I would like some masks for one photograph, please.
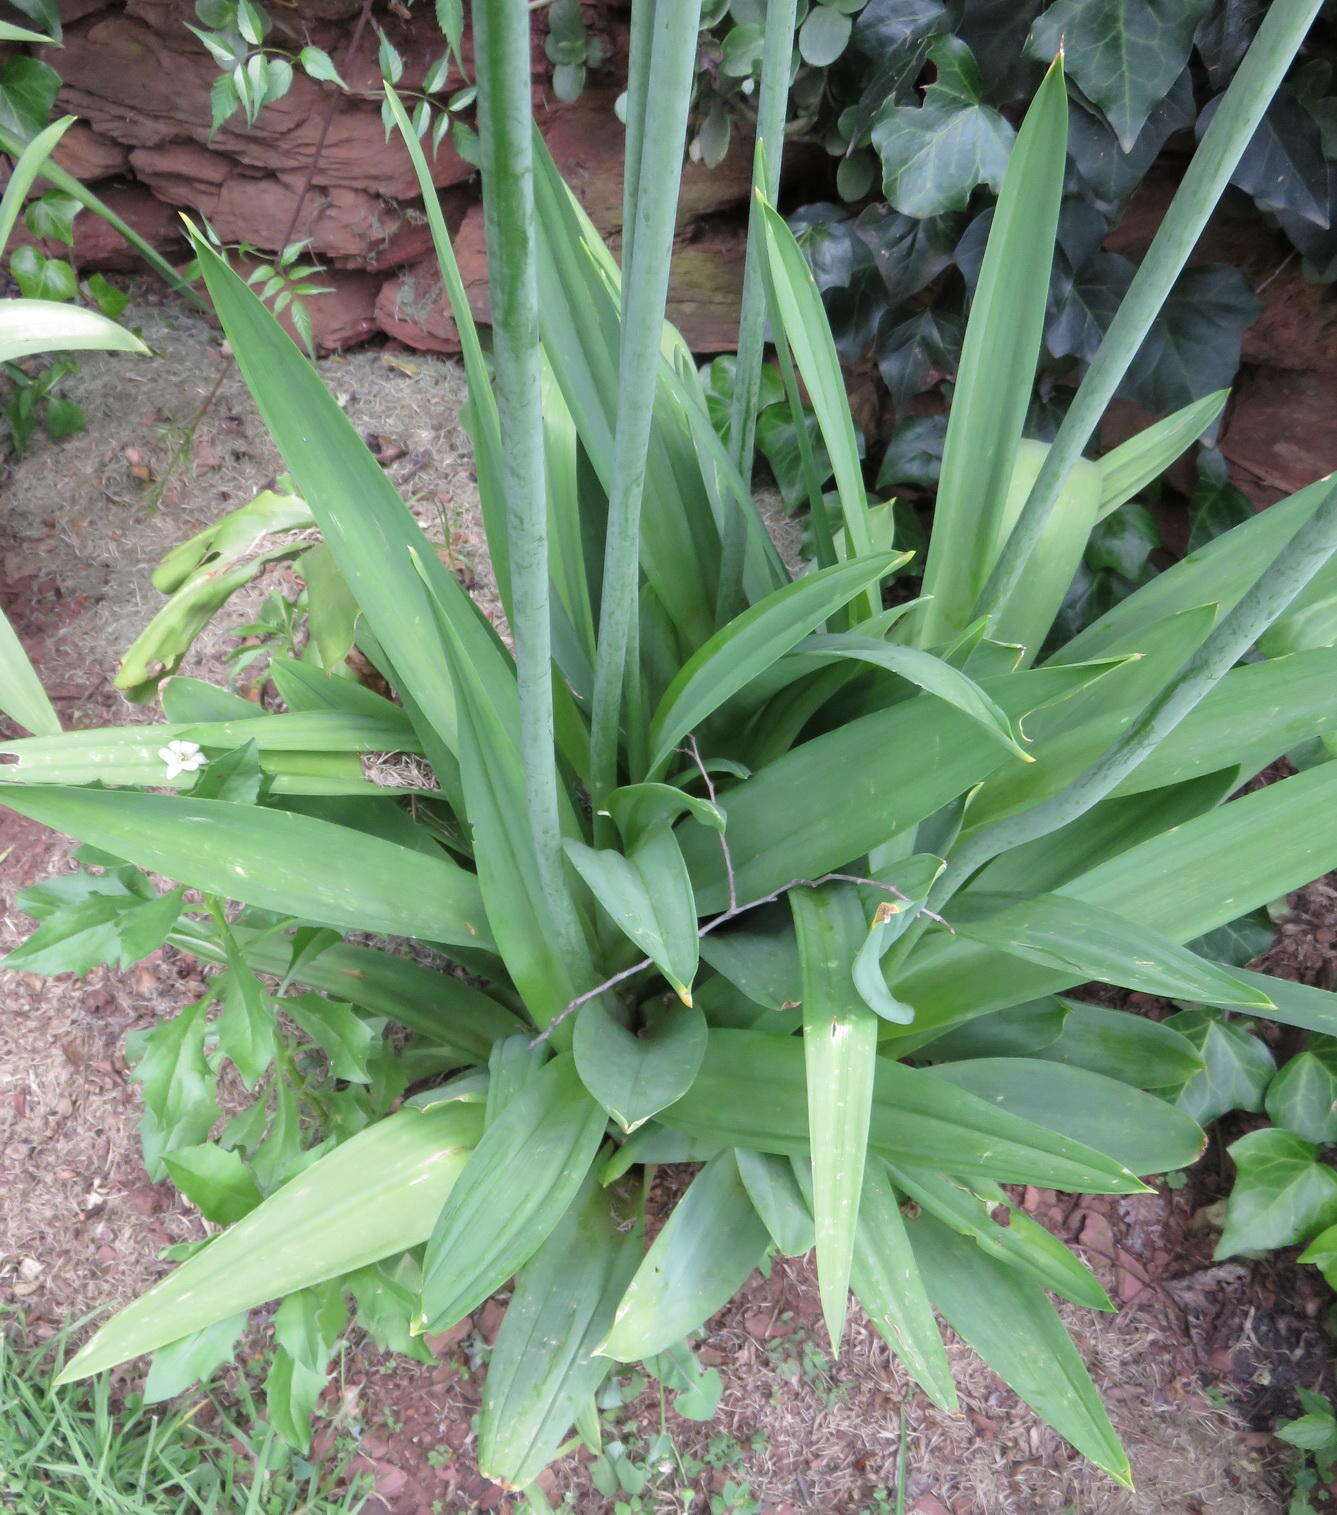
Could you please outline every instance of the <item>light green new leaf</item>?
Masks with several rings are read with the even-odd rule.
[[[487,950],[492,944],[475,879],[441,853],[438,859],[340,826],[291,813],[225,801],[121,791],[37,786],[4,790],[5,806],[140,866],[206,892],[338,929],[380,932]]]
[[[611,1328],[614,1310],[641,1259],[641,1227],[621,1228],[610,1197],[589,1178],[552,1234],[519,1274],[489,1362],[478,1429],[480,1472],[515,1489],[529,1484],[555,1456],[573,1421],[609,1371],[609,1359],[595,1356],[595,1348]]]
[[[426,1112],[408,1108],[358,1133],[321,1158],[107,1323],[62,1370],[61,1383],[90,1376],[232,1315],[410,1248],[425,1239],[478,1134],[481,1118],[477,1107],[453,1102]]]
[[[1236,1167],[1236,1181],[1228,1200],[1225,1226],[1213,1256],[1219,1260],[1246,1251],[1264,1251],[1304,1243],[1337,1220],[1337,1172],[1320,1160],[1316,1145],[1286,1131],[1267,1127],[1240,1138],[1227,1149]]]
[[[819,1292],[832,1349],[838,1354],[846,1313],[860,1197],[867,1151],[877,1049],[877,1018],[856,993],[851,976],[853,961],[868,932],[859,896],[850,884],[833,884],[818,890],[797,889],[790,894],[802,977],[803,1039]]]
[[[1197,1122],[1153,1095],[1090,1070],[1020,1057],[995,1057],[938,1064],[927,1073],[992,1104],[1000,1112],[1007,1112],[1095,1149],[1140,1176],[1189,1166],[1202,1152],[1205,1140]]]
[[[1102,520],[1167,470],[1217,419],[1229,398],[1229,390],[1220,390],[1197,400],[1139,432],[1101,458],[1098,464],[1102,480],[1102,488],[1098,519]]]
[[[533,1256],[565,1214],[590,1169],[607,1121],[603,1111],[585,1091],[569,1054],[551,1061],[512,1101],[486,1131],[439,1215],[424,1260],[422,1308],[427,1330],[441,1330],[455,1323],[490,1295]]]
[[[898,1196],[888,1179],[885,1163],[875,1157],[867,1165],[860,1205],[852,1274],[853,1289],[871,1322],[907,1370],[938,1407],[955,1414],[958,1401],[949,1361],[920,1270],[910,1244]]]
[[[1006,534],[1005,507],[1040,350],[1054,240],[1066,162],[1067,100],[1061,66],[1055,65],[1037,92],[1009,158],[968,322],[944,448],[933,530],[925,566],[924,591],[930,598],[918,621],[919,645],[934,645],[965,628],[973,616],[975,602]],[[932,108],[927,103],[921,111],[897,109],[892,116],[916,119]]]
[[[612,1328],[598,1349],[600,1355],[620,1361],[635,1361],[665,1350],[697,1328],[729,1300],[760,1261],[770,1239],[748,1197],[732,1151],[724,1151],[710,1161],[695,1178],[651,1246],[616,1309]]]
[[[1084,1455],[1123,1484],[1131,1486],[1130,1465],[1077,1352],[1042,1288],[1015,1269],[999,1262],[931,1216],[922,1215],[908,1224],[912,1247],[934,1306],[992,1369],[1040,1415]]]
[[[1337,1143],[1337,1061],[1331,1052],[1305,1051],[1293,1056],[1268,1087],[1265,1102],[1267,1113],[1273,1124],[1316,1144]]]
[[[691,987],[700,961],[696,911],[690,878],[675,835],[664,822],[651,830],[625,855],[613,850],[597,850],[570,839],[565,842],[566,854],[612,922],[658,967],[685,1005],[692,1004]]]
[[[175,1186],[209,1221],[226,1226],[238,1221],[260,1204],[262,1199],[260,1191],[239,1153],[211,1141],[192,1146],[182,1147],[164,1154],[163,1163]]]
[[[1072,971],[1074,975],[1166,997],[1196,1000],[1207,1004],[1267,1010],[1272,1003],[1266,995],[1150,927],[1062,894],[1045,894],[1021,902],[979,921],[959,912],[952,922],[958,934],[1043,966]]]
[[[645,1025],[636,1035],[618,1022],[597,1000],[585,1005],[577,1018],[572,1048],[582,1083],[628,1134],[684,1094],[698,1074],[706,1052],[708,1027],[701,1010],[663,997],[644,1004]]]
[[[663,770],[677,744],[730,698],[789,651],[811,631],[908,559],[909,554],[879,554],[860,558],[809,574],[771,593],[716,632],[681,669],[665,693],[653,719],[650,733],[651,773]]]
[[[59,302],[37,299],[11,298],[0,302],[0,362],[9,362],[33,355],[69,350],[108,350],[148,354],[148,349],[138,337],[93,309]]]

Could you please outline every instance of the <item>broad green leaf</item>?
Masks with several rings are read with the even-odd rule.
[[[60,351],[83,350],[109,350],[147,354],[149,350],[137,337],[96,311],[85,307],[43,299],[9,298],[0,305],[0,362],[11,362],[25,357]]]
[[[852,1273],[853,1288],[870,1321],[905,1368],[934,1403],[951,1414],[957,1412],[958,1400],[949,1362],[922,1275],[908,1239],[899,1197],[889,1182],[884,1163],[875,1157],[866,1167],[860,1205]]]
[[[1194,1120],[1152,1095],[1090,1070],[1018,1057],[974,1059],[936,1065],[927,1073],[990,1103],[1001,1113],[1006,1112],[1085,1145],[1140,1176],[1188,1167],[1202,1152],[1206,1138]]]
[[[922,1215],[907,1225],[916,1259],[934,1306],[998,1376],[1085,1456],[1126,1486],[1132,1483],[1128,1460],[1077,1352],[1042,1288],[1018,1271],[999,1262],[934,1218]]]
[[[347,1005],[316,994],[287,995],[281,1002],[284,1011],[327,1055],[331,1075],[336,1079],[367,1084],[373,1080],[367,1061],[380,1041],[376,1031]]]
[[[1027,1273],[1043,1287],[1087,1308],[1110,1311],[1115,1308],[1098,1279],[1054,1236],[1009,1201],[1004,1191],[997,1186],[966,1186],[942,1174],[924,1170],[906,1170],[889,1163],[888,1170],[895,1185],[924,1210],[998,1260]]]
[[[832,1350],[838,1354],[847,1307],[859,1203],[868,1144],[877,1048],[877,1018],[858,996],[851,977],[853,961],[868,931],[857,891],[845,883],[814,890],[796,890],[790,896],[797,937],[802,979],[803,1041],[819,1293]]]
[[[1227,1203],[1225,1226],[1213,1256],[1219,1260],[1247,1251],[1264,1251],[1304,1243],[1337,1220],[1337,1172],[1321,1161],[1315,1144],[1280,1129],[1261,1129],[1238,1139],[1228,1149],[1236,1168],[1236,1179]]]
[[[212,1142],[205,1142],[198,1145],[178,1148],[164,1155],[163,1163],[176,1188],[209,1220],[219,1225],[228,1226],[241,1219],[262,1202],[261,1193],[239,1153]]]
[[[619,1361],[635,1361],[665,1350],[702,1324],[732,1297],[761,1259],[770,1241],[767,1232],[748,1198],[732,1151],[725,1151],[707,1163],[678,1202],[636,1272],[617,1307],[612,1328],[598,1348],[599,1355]]]
[[[665,822],[649,831],[625,856],[614,850],[597,850],[571,839],[565,843],[566,854],[612,922],[659,968],[685,1006],[692,1005],[691,989],[699,961],[697,920],[691,884],[675,835]]]
[[[1063,998],[1058,1002],[1064,1013],[1061,1034],[1035,1054],[1044,1060],[1086,1069],[1145,1090],[1177,1089],[1204,1069],[1203,1059],[1192,1042],[1168,1025],[1150,1020],[1135,1011],[1114,1009]]]
[[[586,1088],[628,1134],[682,1095],[695,1079],[706,1051],[707,1027],[703,1013],[689,1005],[675,1004],[666,997],[646,1002],[642,1009],[645,1022],[639,1033],[633,1033],[614,1019],[598,1001],[589,1003],[578,1015],[572,1049],[580,1076]]]
[[[430,1239],[424,1261],[423,1314],[428,1330],[444,1330],[475,1308],[533,1256],[565,1214],[590,1169],[607,1121],[603,1111],[584,1090],[569,1054],[551,1061],[488,1127],[442,1209]]]
[[[891,164],[882,145],[884,167],[895,174],[898,190],[904,195],[923,174],[925,183],[913,198],[954,198],[951,176],[933,165],[949,153],[965,173],[967,195],[980,175],[996,180],[1002,169],[960,152],[968,135],[992,144],[1007,167],[973,301],[948,423],[932,534],[925,567],[924,589],[930,600],[918,619],[919,643],[934,645],[968,625],[980,591],[1011,524],[1005,509],[1039,353],[1065,161],[1067,104],[1061,67],[1054,67],[1037,93],[1009,159],[1010,128],[992,111],[977,104],[964,108],[954,99],[931,104],[935,85],[919,110],[891,107],[874,130],[895,145]]]
[[[337,928],[381,932],[485,949],[492,945],[475,879],[443,854],[437,859],[308,817],[224,801],[119,791],[18,786],[4,790],[3,803],[15,811],[202,891]]]
[[[1029,763],[1035,759],[1023,744],[1020,730],[974,679],[941,658],[919,648],[902,646],[850,633],[808,636],[797,647],[798,654],[824,662],[848,659],[884,669],[930,693],[970,717],[1014,755]]]
[[[573,1421],[607,1374],[610,1363],[594,1351],[613,1323],[613,1312],[641,1258],[641,1227],[623,1226],[608,1195],[588,1178],[557,1227],[519,1275],[488,1365],[479,1424],[479,1466],[484,1475],[514,1488],[528,1485],[556,1455]]]
[[[1265,1099],[1266,1112],[1274,1125],[1316,1144],[1337,1143],[1337,1061],[1331,1052],[1304,1051],[1291,1058],[1269,1085]]]
[[[1172,940],[1188,940],[1323,875],[1337,864],[1337,766],[1329,763],[1249,793],[1130,848],[1063,885],[1060,893],[1152,927]],[[1072,988],[1086,976],[1025,963],[963,938],[937,932],[924,939],[891,987],[896,996],[915,1006],[917,1036],[969,1017]],[[1267,992],[1272,981],[1236,969],[1233,976]],[[895,1027],[884,1027],[883,1036],[898,1034]]]
[[[164,1157],[169,1151],[203,1142],[218,1117],[217,1077],[205,1057],[206,1013],[212,997],[208,995],[175,1017],[157,1024],[143,1034],[134,1055],[132,1078],[142,1086],[144,1110],[139,1126],[145,1166],[155,1183],[165,1176]]]
[[[1320,1268],[1330,1285],[1337,1276],[1337,1224],[1319,1233],[1299,1256],[1298,1261],[1311,1264]]]
[[[377,462],[313,368],[258,299],[207,244],[197,236],[194,246],[211,296],[268,432],[286,461],[371,629],[425,725],[424,740],[435,738],[430,755],[442,784],[450,789],[457,733],[449,666],[431,600],[436,599],[499,716],[511,728],[516,718],[514,676],[509,658],[473,603],[433,550]],[[416,567],[409,550],[419,553]]]
[[[219,1321],[166,1346],[154,1353],[143,1387],[143,1404],[152,1405],[176,1397],[197,1382],[208,1379],[217,1368],[232,1358],[236,1344],[247,1323],[246,1313],[242,1312],[230,1318]]]
[[[251,1090],[273,1062],[276,1046],[276,1017],[267,997],[238,950],[229,945],[228,956],[230,967],[226,975],[215,983],[221,994],[223,1010],[214,1027],[219,1041],[219,1049],[232,1062],[246,1087]]]
[[[883,165],[883,192],[897,211],[920,220],[965,208],[975,186],[986,183],[996,191],[1002,188],[1014,137],[1013,129],[997,110],[982,103],[982,85],[975,59],[964,42],[948,36],[935,45],[931,54],[939,73],[918,108],[891,104],[881,110],[872,127],[872,143]],[[1036,229],[1042,246],[1049,247],[1042,230]]]
[[[877,1063],[869,1138],[870,1149],[899,1164],[939,1168],[961,1175],[1086,1192],[1139,1192],[1143,1187],[1123,1164],[1073,1139],[997,1107],[991,1094],[985,1099],[953,1087],[934,1070],[915,1070],[879,1057]],[[662,1114],[663,1122],[692,1136],[789,1156],[809,1155],[803,1047],[797,1038],[740,1030],[712,1030],[701,1074],[687,1094]],[[1177,1131],[1189,1123],[1171,1111]],[[1139,1092],[1115,1086],[1131,1097]]]
[[[777,661],[815,628],[907,560],[907,554],[880,554],[836,565],[805,576],[773,592],[723,627],[687,661],[667,690],[652,721],[650,736],[650,772],[661,772],[677,744],[738,691]]]
[[[1046,967],[1070,971],[1075,978],[1093,979],[1163,997],[1199,1000],[1208,1004],[1268,1010],[1271,1002],[1265,995],[1151,928],[1061,894],[1043,894],[1008,907],[979,921],[960,911],[953,922],[958,934]],[[982,905],[987,897],[975,896]]]
[[[737,1147],[734,1155],[744,1187],[777,1249],[786,1256],[802,1256],[813,1248],[815,1241],[815,1231],[809,1204],[800,1188],[791,1161],[775,1155]]]
[[[1206,1010],[1189,1008],[1170,1017],[1163,1024],[1186,1038],[1197,1049],[1204,1067],[1187,1079],[1175,1094],[1175,1106],[1204,1126],[1233,1110],[1262,1111],[1264,1094],[1275,1073],[1275,1065],[1271,1052],[1261,1040],[1242,1027]]]
[[[479,1132],[480,1116],[475,1107],[453,1102],[426,1112],[407,1108],[353,1136],[320,1159],[106,1324],[62,1370],[62,1383],[89,1376],[237,1313],[397,1253],[424,1241]]]
[[[3,959],[4,967],[42,974],[74,973],[82,976],[95,966],[115,965],[125,970],[159,948],[175,925],[184,905],[181,889],[147,899],[134,896],[93,895],[46,917],[36,931]]]

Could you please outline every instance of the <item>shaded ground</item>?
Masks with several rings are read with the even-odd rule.
[[[1128,1494],[1089,1469],[965,1351],[955,1350],[963,1414],[947,1418],[911,1391],[877,1336],[856,1313],[837,1376],[820,1348],[815,1287],[806,1265],[780,1264],[715,1319],[699,1354],[724,1375],[721,1415],[707,1426],[665,1418],[673,1443],[651,1456],[647,1443],[662,1427],[656,1389],[604,1410],[604,1440],[619,1439],[648,1481],[629,1511],[889,1512],[902,1411],[905,1415],[911,1510],[926,1515],[1270,1515],[1283,1509],[1271,1424],[1294,1408],[1292,1387],[1323,1382],[1329,1349],[1315,1318],[1326,1305],[1317,1275],[1281,1260],[1213,1267],[1205,1208],[1222,1193],[1229,1164],[1212,1153],[1187,1189],[1136,1198],[1080,1200],[1027,1190],[1025,1206],[1081,1248],[1124,1308],[1108,1319],[1065,1310],[1132,1457],[1139,1490]],[[53,448],[42,443],[7,477],[0,529],[0,584],[6,604],[70,726],[149,718],[110,690],[118,656],[156,606],[147,574],[161,552],[265,486],[279,465],[231,368],[198,430],[189,430],[227,358],[207,325],[175,306],[139,307],[154,361],[85,359],[70,392],[88,411],[89,430]],[[0,972],[0,1302],[19,1305],[39,1328],[130,1298],[161,1273],[158,1250],[202,1231],[200,1221],[167,1185],[148,1184],[138,1158],[138,1102],[120,1051],[124,1032],[174,1012],[198,991],[199,969],[167,951],[123,975],[98,969],[84,981]],[[502,1312],[495,1300],[442,1342],[434,1370],[391,1361],[356,1343],[346,1355],[336,1409],[377,1483],[370,1510],[405,1515],[505,1508],[505,1495],[476,1476],[471,1424],[479,1375]],[[365,351],[322,364],[327,381],[472,588],[491,602],[465,440],[456,423],[463,385],[455,365],[417,355]],[[63,866],[64,845],[28,822],[0,816],[0,947],[19,941],[31,924],[12,910],[12,891]],[[1334,983],[1334,891],[1322,884],[1302,895],[1270,968],[1310,982]],[[581,1451],[544,1479],[578,1511],[608,1511]],[[226,637],[210,636],[186,670],[223,680]],[[224,621],[240,625],[284,572],[279,568],[233,604]]]

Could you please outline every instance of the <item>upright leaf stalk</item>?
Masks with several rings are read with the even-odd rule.
[[[502,451],[519,715],[519,746],[525,781],[526,802],[540,884],[552,906],[559,933],[575,955],[582,949],[582,935],[563,871],[553,710],[548,554],[532,160],[532,115],[530,69],[530,12],[525,0],[478,0],[473,10],[483,191],[498,407],[506,445]]]
[[[596,814],[596,840],[607,839],[610,824],[600,812],[617,779],[617,762],[624,684],[639,684],[639,671],[628,651],[633,647],[639,584],[640,516],[660,361],[662,330],[699,24],[700,0],[664,0],[654,5],[649,71],[654,88],[644,90],[644,119],[635,125],[639,168],[631,229],[633,257],[623,276],[619,391],[593,695],[591,746],[591,785]]]

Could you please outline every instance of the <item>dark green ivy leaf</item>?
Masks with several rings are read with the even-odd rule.
[[[1255,512],[1251,502],[1229,479],[1226,460],[1219,450],[1213,447],[1204,447],[1199,450],[1197,479],[1189,504],[1190,530],[1188,550],[1191,554],[1225,532],[1251,518]]]
[[[1252,1132],[1233,1143],[1228,1150],[1236,1166],[1236,1180],[1227,1204],[1226,1224],[1214,1254],[1218,1260],[1246,1251],[1269,1250],[1306,1242],[1323,1228],[1337,1222],[1337,1171],[1320,1161],[1315,1145],[1286,1131],[1270,1128]]]
[[[1166,94],[1188,61],[1195,29],[1212,0],[1058,0],[1035,21],[1027,47],[1030,55],[1048,62],[1063,48],[1068,72],[1087,99],[1100,108],[1126,150],[1131,149],[1153,108]]]
[[[1178,1107],[1204,1127],[1231,1110],[1262,1111],[1264,1093],[1276,1069],[1272,1055],[1262,1042],[1238,1024],[1223,1020],[1218,1013],[1199,1008],[1180,1012],[1163,1023],[1188,1038],[1203,1059],[1205,1067],[1182,1087],[1174,1101]]]
[[[1329,179],[1319,125],[1312,115],[1289,93],[1279,93],[1272,101],[1238,163],[1230,181],[1251,196],[1259,208],[1308,221],[1323,229],[1329,226]],[[1220,104],[1220,95],[1205,106],[1195,126],[1200,140]]]

